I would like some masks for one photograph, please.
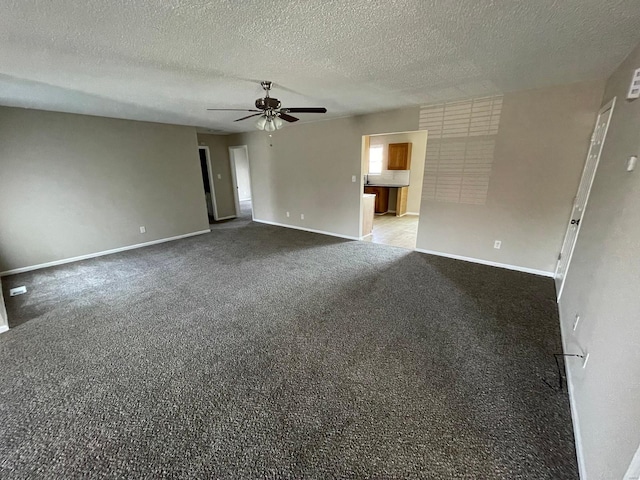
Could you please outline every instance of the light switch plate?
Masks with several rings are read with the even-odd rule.
[[[637,163],[637,156],[630,156],[627,162],[627,166],[626,170],[629,172],[630,172],[634,171]]]

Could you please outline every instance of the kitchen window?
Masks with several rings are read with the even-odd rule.
[[[371,146],[369,150],[369,168],[368,172],[371,174],[378,174],[382,173],[383,153],[383,145],[377,145],[375,146]]]

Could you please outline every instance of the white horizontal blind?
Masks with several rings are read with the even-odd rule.
[[[429,131],[423,188],[423,197],[436,201],[475,204],[485,204],[487,198],[492,165],[494,160],[495,140],[499,127],[502,104],[502,96],[495,96],[421,107],[419,129]]]

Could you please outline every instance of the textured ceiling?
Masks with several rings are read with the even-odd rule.
[[[275,81],[274,95],[286,106],[326,106],[329,111],[323,118],[578,81],[606,77],[640,40],[640,0],[340,0],[214,0],[0,0],[0,104],[141,120],[192,125],[216,130],[237,131],[253,129],[252,121],[234,123],[235,113],[207,112],[206,107],[250,108],[261,91],[257,81],[265,79]],[[314,120],[320,116],[300,114],[303,121]]]

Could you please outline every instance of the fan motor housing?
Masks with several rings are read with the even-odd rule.
[[[280,108],[281,103],[278,99],[269,97],[260,98],[255,101],[255,107],[262,110],[271,109],[276,109]]]

